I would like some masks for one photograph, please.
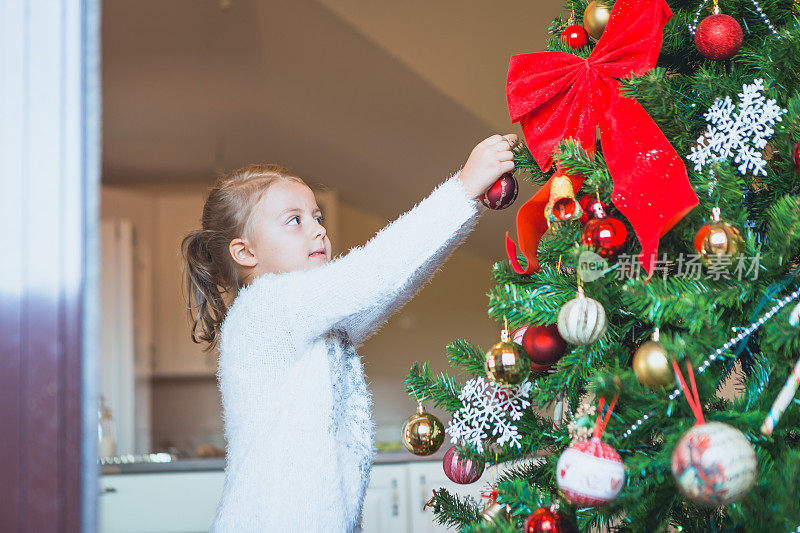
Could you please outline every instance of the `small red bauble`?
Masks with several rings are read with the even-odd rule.
[[[606,209],[606,205],[594,196],[590,195],[585,195],[578,201],[583,210],[583,213],[579,220],[584,225],[590,220],[596,217],[595,213],[597,206],[602,207],[604,211]]]
[[[511,172],[502,175],[480,198],[481,201],[486,207],[497,210],[504,209],[513,204],[516,199],[518,192],[518,185],[516,180]]]
[[[574,49],[580,49],[587,45],[588,41],[588,34],[582,25],[573,24],[566,27],[561,33],[561,38],[566,41],[569,46]]]
[[[601,202],[597,202],[592,206],[596,218],[588,221],[585,226],[582,233],[582,243],[592,249],[602,257],[608,259],[614,257],[624,246],[627,239],[627,227],[619,220],[612,217],[606,217]]]
[[[796,173],[800,174],[800,140],[795,145],[792,151],[792,156],[793,166]]]
[[[560,335],[556,324],[549,325],[531,325],[527,327],[520,343],[527,353],[531,360],[533,370],[537,371],[541,371],[545,370],[555,363],[566,353],[567,347],[567,343]]]
[[[445,454],[443,461],[443,468],[446,475],[451,481],[460,484],[468,484],[476,482],[481,476],[484,470],[485,465],[483,461],[476,459],[465,458],[459,456],[456,446],[452,446]]]
[[[560,510],[548,508],[540,508],[535,511],[526,519],[523,530],[524,533],[572,533],[575,531],[569,521]]]
[[[569,501],[578,507],[590,507],[601,506],[614,500],[623,487],[626,478],[624,465],[618,452],[611,446],[602,442],[598,437],[593,439],[574,443],[565,450],[560,457],[557,464],[556,480],[560,490]]]
[[[739,50],[743,42],[743,31],[739,24],[733,17],[723,14],[714,14],[704,18],[697,27],[695,34],[695,43],[698,50],[704,57],[714,60],[726,60],[734,56]]]

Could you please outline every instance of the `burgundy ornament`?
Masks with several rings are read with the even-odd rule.
[[[574,533],[575,531],[572,525],[563,513],[558,509],[542,507],[536,510],[526,519],[523,529],[523,533]]]
[[[800,140],[795,145],[792,151],[792,158],[794,171],[800,175]]]
[[[587,45],[588,41],[588,34],[582,25],[573,24],[566,27],[561,33],[561,38],[566,41],[569,46],[574,49],[580,49]]]
[[[621,221],[615,218],[606,216],[601,202],[594,204],[594,210],[595,218],[588,221],[583,230],[582,235],[582,243],[595,251],[597,254],[606,259],[613,258],[624,246],[627,239],[627,228]]]
[[[598,205],[604,209],[606,209],[606,205],[594,196],[590,195],[585,195],[578,201],[583,210],[583,214],[579,220],[584,225],[591,219],[595,218],[595,210]]]
[[[484,470],[485,464],[479,459],[463,458],[459,456],[456,446],[452,446],[445,454],[443,461],[443,468],[446,475],[451,481],[460,484],[470,484],[479,480]]]
[[[517,197],[518,191],[518,184],[512,173],[508,172],[502,176],[480,197],[480,201],[487,207],[496,210],[504,209],[513,204]]]
[[[743,42],[743,32],[741,27],[735,19],[728,15],[716,13],[704,18],[697,27],[695,34],[695,43],[699,52],[708,59],[717,60],[726,60],[734,56],[739,50]]]
[[[560,335],[556,324],[549,325],[532,325],[528,326],[522,338],[521,344],[527,353],[531,360],[533,371],[542,371],[547,369],[560,359],[566,353],[567,347],[567,343]]]

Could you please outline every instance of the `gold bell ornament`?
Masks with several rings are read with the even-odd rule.
[[[550,193],[549,200],[544,209],[544,214],[547,221],[548,225],[552,222],[578,220],[583,214],[583,210],[576,199],[571,179],[565,174],[559,171],[551,178]]]
[[[695,238],[694,245],[700,254],[702,259],[705,263],[709,263],[714,256],[721,256],[734,257],[739,254],[743,247],[743,239],[739,230],[734,226],[724,221],[720,220],[720,209],[717,207],[712,208],[711,223],[704,226],[700,229]]]
[[[492,381],[504,386],[518,385],[524,381],[529,375],[531,368],[530,358],[520,345],[510,341],[507,322],[505,318],[505,328],[501,332],[501,341],[493,346],[487,353],[485,358],[484,367],[487,377]]]
[[[426,412],[421,402],[419,402],[417,413],[408,418],[405,422],[402,431],[402,441],[406,449],[415,455],[424,456],[430,455],[434,453],[442,446],[445,434],[443,424],[438,418],[431,414]]]
[[[496,500],[498,494],[498,490],[493,490],[490,496],[485,496],[489,499],[481,511],[481,517],[486,522],[492,523],[499,519],[508,519],[511,515],[511,507],[507,504],[498,503]]]
[[[595,40],[599,40],[609,20],[611,12],[611,8],[599,0],[595,0],[588,4],[583,16],[583,25],[588,34]]]
[[[644,343],[637,349],[633,358],[633,365],[634,371],[639,381],[644,385],[651,387],[658,387],[670,385],[674,382],[674,374],[670,362],[670,358],[664,346],[659,340],[660,333],[658,328],[655,329],[650,340]]]

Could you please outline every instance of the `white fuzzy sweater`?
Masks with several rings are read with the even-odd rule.
[[[238,293],[222,324],[218,378],[221,392],[227,451],[224,488],[212,532],[348,532],[358,530],[361,508],[374,454],[370,395],[366,388],[361,363],[355,349],[416,294],[472,230],[484,209],[478,201],[469,198],[456,173],[417,205],[378,232],[370,241],[325,264],[309,270],[261,275]]]

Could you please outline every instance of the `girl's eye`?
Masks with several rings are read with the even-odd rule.
[[[297,225],[291,223],[296,220],[298,225],[299,223],[300,225],[300,217],[299,215],[295,215],[289,219],[289,225]],[[323,225],[325,220],[324,216],[322,215],[315,217],[318,220],[319,224]]]

